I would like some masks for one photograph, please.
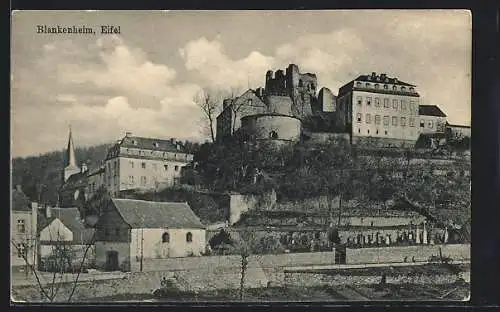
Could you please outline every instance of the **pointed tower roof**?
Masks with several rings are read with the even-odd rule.
[[[69,128],[69,136],[66,154],[66,158],[67,164],[66,162],[66,167],[73,167],[77,168],[76,161],[75,153],[74,149],[74,145],[72,137],[71,125]]]

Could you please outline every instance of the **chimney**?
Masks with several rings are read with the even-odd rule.
[[[52,213],[51,212],[51,208],[48,204],[45,209],[45,215],[47,219],[51,218]]]
[[[383,81],[386,77],[386,74],[385,73],[381,73],[380,76]]]
[[[376,77],[376,72],[372,72],[371,77],[374,78]]]
[[[126,137],[131,137],[132,136],[132,132],[126,132]]]
[[[22,192],[22,186],[18,184],[17,186],[16,184],[16,189],[18,192]]]

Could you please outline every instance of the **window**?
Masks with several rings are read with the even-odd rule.
[[[415,109],[415,102],[414,101],[410,101],[409,107],[411,112],[412,110],[412,113]]]
[[[406,101],[405,100],[401,100],[401,110],[406,111],[407,107],[406,105]]]
[[[368,134],[370,134],[370,130],[368,128],[367,133]]]
[[[385,135],[389,134],[388,133],[388,132],[389,131],[385,130]]]
[[[379,84],[375,84],[375,89],[379,89]]]
[[[394,85],[392,89],[394,90],[392,91],[396,91],[397,89],[398,88]]]
[[[401,92],[402,90],[403,92],[407,90],[406,89],[403,85],[401,88]]]
[[[134,168],[134,162],[132,161],[129,162],[131,168]]]
[[[432,129],[433,127],[433,121],[429,121],[428,124],[428,128]]]
[[[362,83],[361,85],[361,82],[357,82],[356,85],[357,87],[361,87]]]
[[[129,183],[132,185],[134,185],[134,176],[129,176]]]
[[[379,98],[375,98],[375,107],[380,107],[380,99]]]
[[[369,124],[371,123],[371,115],[367,113],[365,117],[365,121],[368,125]]]
[[[147,163],[143,162],[142,161],[141,166],[144,170],[146,168],[146,164]]]
[[[420,120],[420,127],[423,128],[425,127],[425,121],[424,120]]]
[[[384,126],[388,126],[389,124],[389,116],[384,116],[383,118],[383,122]]]
[[[409,120],[409,125],[410,127],[414,127],[415,125],[415,119],[412,117],[410,117]]]
[[[370,83],[366,83],[365,86],[366,88],[370,88],[371,86],[371,84]]]
[[[272,131],[269,133],[269,137],[273,139],[277,139],[278,137],[278,135],[276,131]]]
[[[357,98],[357,103],[358,105],[362,105],[362,98],[363,97],[359,96]]]
[[[381,116],[379,115],[375,115],[375,124],[379,125],[381,121]]]
[[[17,221],[17,229],[18,233],[25,233],[25,220],[23,219],[21,219]]]
[[[409,90],[410,92],[414,92],[414,88],[412,87],[410,87]]]
[[[166,233],[163,233],[162,238],[162,243],[169,243],[170,241],[169,233],[168,232],[164,232]]]
[[[384,108],[389,108],[390,107],[389,103],[389,99],[387,98],[385,98],[384,101]]]
[[[178,171],[179,170],[179,166],[177,164],[174,168],[175,171]]]
[[[395,116],[393,116],[392,119],[392,124],[393,126],[397,126],[398,122],[398,118]]]
[[[120,232],[120,228],[116,228],[115,231],[116,236],[119,237],[121,233]]]
[[[367,105],[371,105],[371,97],[367,97]]]
[[[145,176],[141,176],[141,185],[144,186],[147,184],[147,177]]]
[[[376,134],[379,134],[379,130],[377,128],[376,130]]]
[[[108,237],[110,233],[109,234],[109,229],[108,228],[104,228],[104,234],[107,238]]]
[[[164,170],[168,170],[168,165],[164,165]]]
[[[153,170],[156,171],[157,171],[157,164],[153,164],[152,167],[153,165]]]
[[[191,232],[188,232],[186,235],[186,242],[188,242],[188,243],[192,242],[193,236]]]
[[[154,142],[153,145],[154,147],[158,148],[159,146],[160,145],[156,142]]]
[[[401,120],[400,125],[404,127],[406,126],[406,118],[405,117],[401,117]]]
[[[387,90],[388,89],[388,85],[384,85],[384,89]]]
[[[19,243],[18,245],[17,243],[17,249],[18,255],[17,253],[18,258],[24,258],[26,254],[26,249],[24,244],[23,243]]]
[[[394,109],[398,109],[398,100],[394,99],[393,98],[392,104],[393,102],[393,107]]]
[[[252,105],[252,99],[248,99],[247,103],[248,105]]]
[[[358,133],[361,133],[361,129],[358,129]]]
[[[357,113],[357,122],[360,123],[361,123],[362,120],[361,113]]]

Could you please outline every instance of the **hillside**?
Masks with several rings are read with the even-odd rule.
[[[31,200],[38,200],[38,195],[39,185],[45,185],[40,197],[42,202],[54,204],[57,202],[57,194],[58,190],[61,186],[62,180],[62,171],[65,161],[65,154],[63,150],[52,152],[38,156],[34,156],[23,158],[16,158],[12,159],[12,186],[21,185],[24,192]],[[75,152],[78,162],[86,162],[90,169],[99,166],[100,162],[106,158],[107,151],[111,144],[104,144],[85,148],[77,148]]]

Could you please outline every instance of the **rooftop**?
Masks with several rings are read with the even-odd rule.
[[[118,143],[119,146],[127,148],[135,148],[142,149],[159,151],[168,152],[185,152],[184,145],[180,142],[174,139],[166,140],[167,139],[150,138],[127,135]]]
[[[126,223],[127,223],[133,228],[196,228],[198,229],[205,228],[198,217],[191,209],[187,203],[183,202],[158,202],[129,199],[112,199],[113,204]]]
[[[84,223],[81,218],[78,208],[51,208],[51,217],[47,218],[43,215],[39,215],[38,219],[38,227],[39,231],[43,230],[47,226],[55,219],[59,219],[73,234],[73,244],[86,244],[92,241],[95,230],[91,228],[86,227]]]
[[[435,105],[419,105],[419,115],[430,116],[443,117],[447,117],[445,113],[437,106]]]

